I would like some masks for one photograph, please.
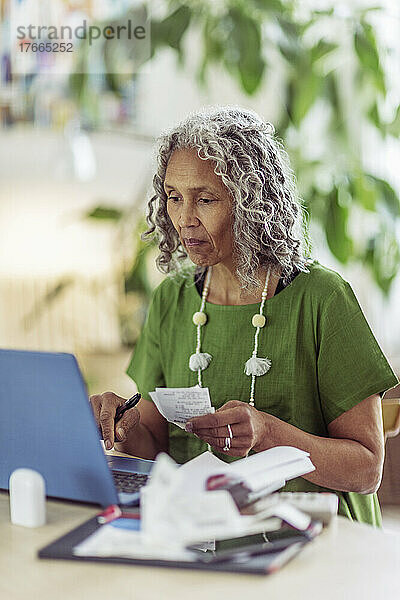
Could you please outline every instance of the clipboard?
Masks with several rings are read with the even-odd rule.
[[[284,549],[269,553],[253,556],[244,556],[243,553],[238,553],[237,557],[221,562],[205,562],[200,560],[186,561],[131,558],[114,556],[109,557],[87,556],[78,556],[73,553],[73,548],[84,540],[102,526],[98,521],[99,517],[95,516],[38,551],[38,558],[43,559],[74,560],[93,562],[121,564],[130,565],[198,570],[267,575],[277,571],[298,554],[309,540],[305,539],[292,544]]]

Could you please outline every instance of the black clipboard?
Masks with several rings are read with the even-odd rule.
[[[192,562],[172,560],[144,559],[121,557],[105,557],[77,556],[73,554],[73,548],[102,526],[95,516],[38,551],[38,558],[43,559],[50,559],[73,560],[144,566],[155,566],[159,567],[226,572],[266,575],[278,570],[298,554],[309,540],[305,539],[292,544],[284,549],[272,553],[246,557],[242,554],[231,560],[215,563],[198,560]]]

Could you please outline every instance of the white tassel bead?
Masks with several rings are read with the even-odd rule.
[[[197,352],[190,356],[189,364],[189,368],[193,371],[203,370],[208,367],[212,359],[212,355],[205,353],[201,353]]]
[[[246,375],[250,375],[261,376],[267,373],[272,365],[271,360],[267,358],[252,357],[245,363],[245,371]]]
[[[259,327],[261,328],[265,326],[266,320],[265,316],[261,314],[254,314],[252,318],[252,325],[255,327]]]
[[[207,315],[203,312],[196,312],[195,314],[194,312],[192,319],[194,324],[197,325],[204,325],[207,321]]]

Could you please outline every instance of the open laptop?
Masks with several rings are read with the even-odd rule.
[[[81,501],[107,506],[111,504],[132,505],[139,503],[139,489],[146,482],[154,462],[143,459],[106,456],[101,443],[98,428],[90,404],[85,385],[76,360],[72,354],[35,352],[10,350],[0,350],[0,489],[9,489],[9,475],[16,469],[22,467],[35,469],[43,475],[46,483],[46,494],[51,497]]]

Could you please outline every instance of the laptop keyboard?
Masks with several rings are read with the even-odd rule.
[[[126,472],[124,471],[112,470],[112,473],[116,487],[119,492],[130,493],[134,493],[139,491],[147,482],[149,478],[149,475],[145,474]]]

